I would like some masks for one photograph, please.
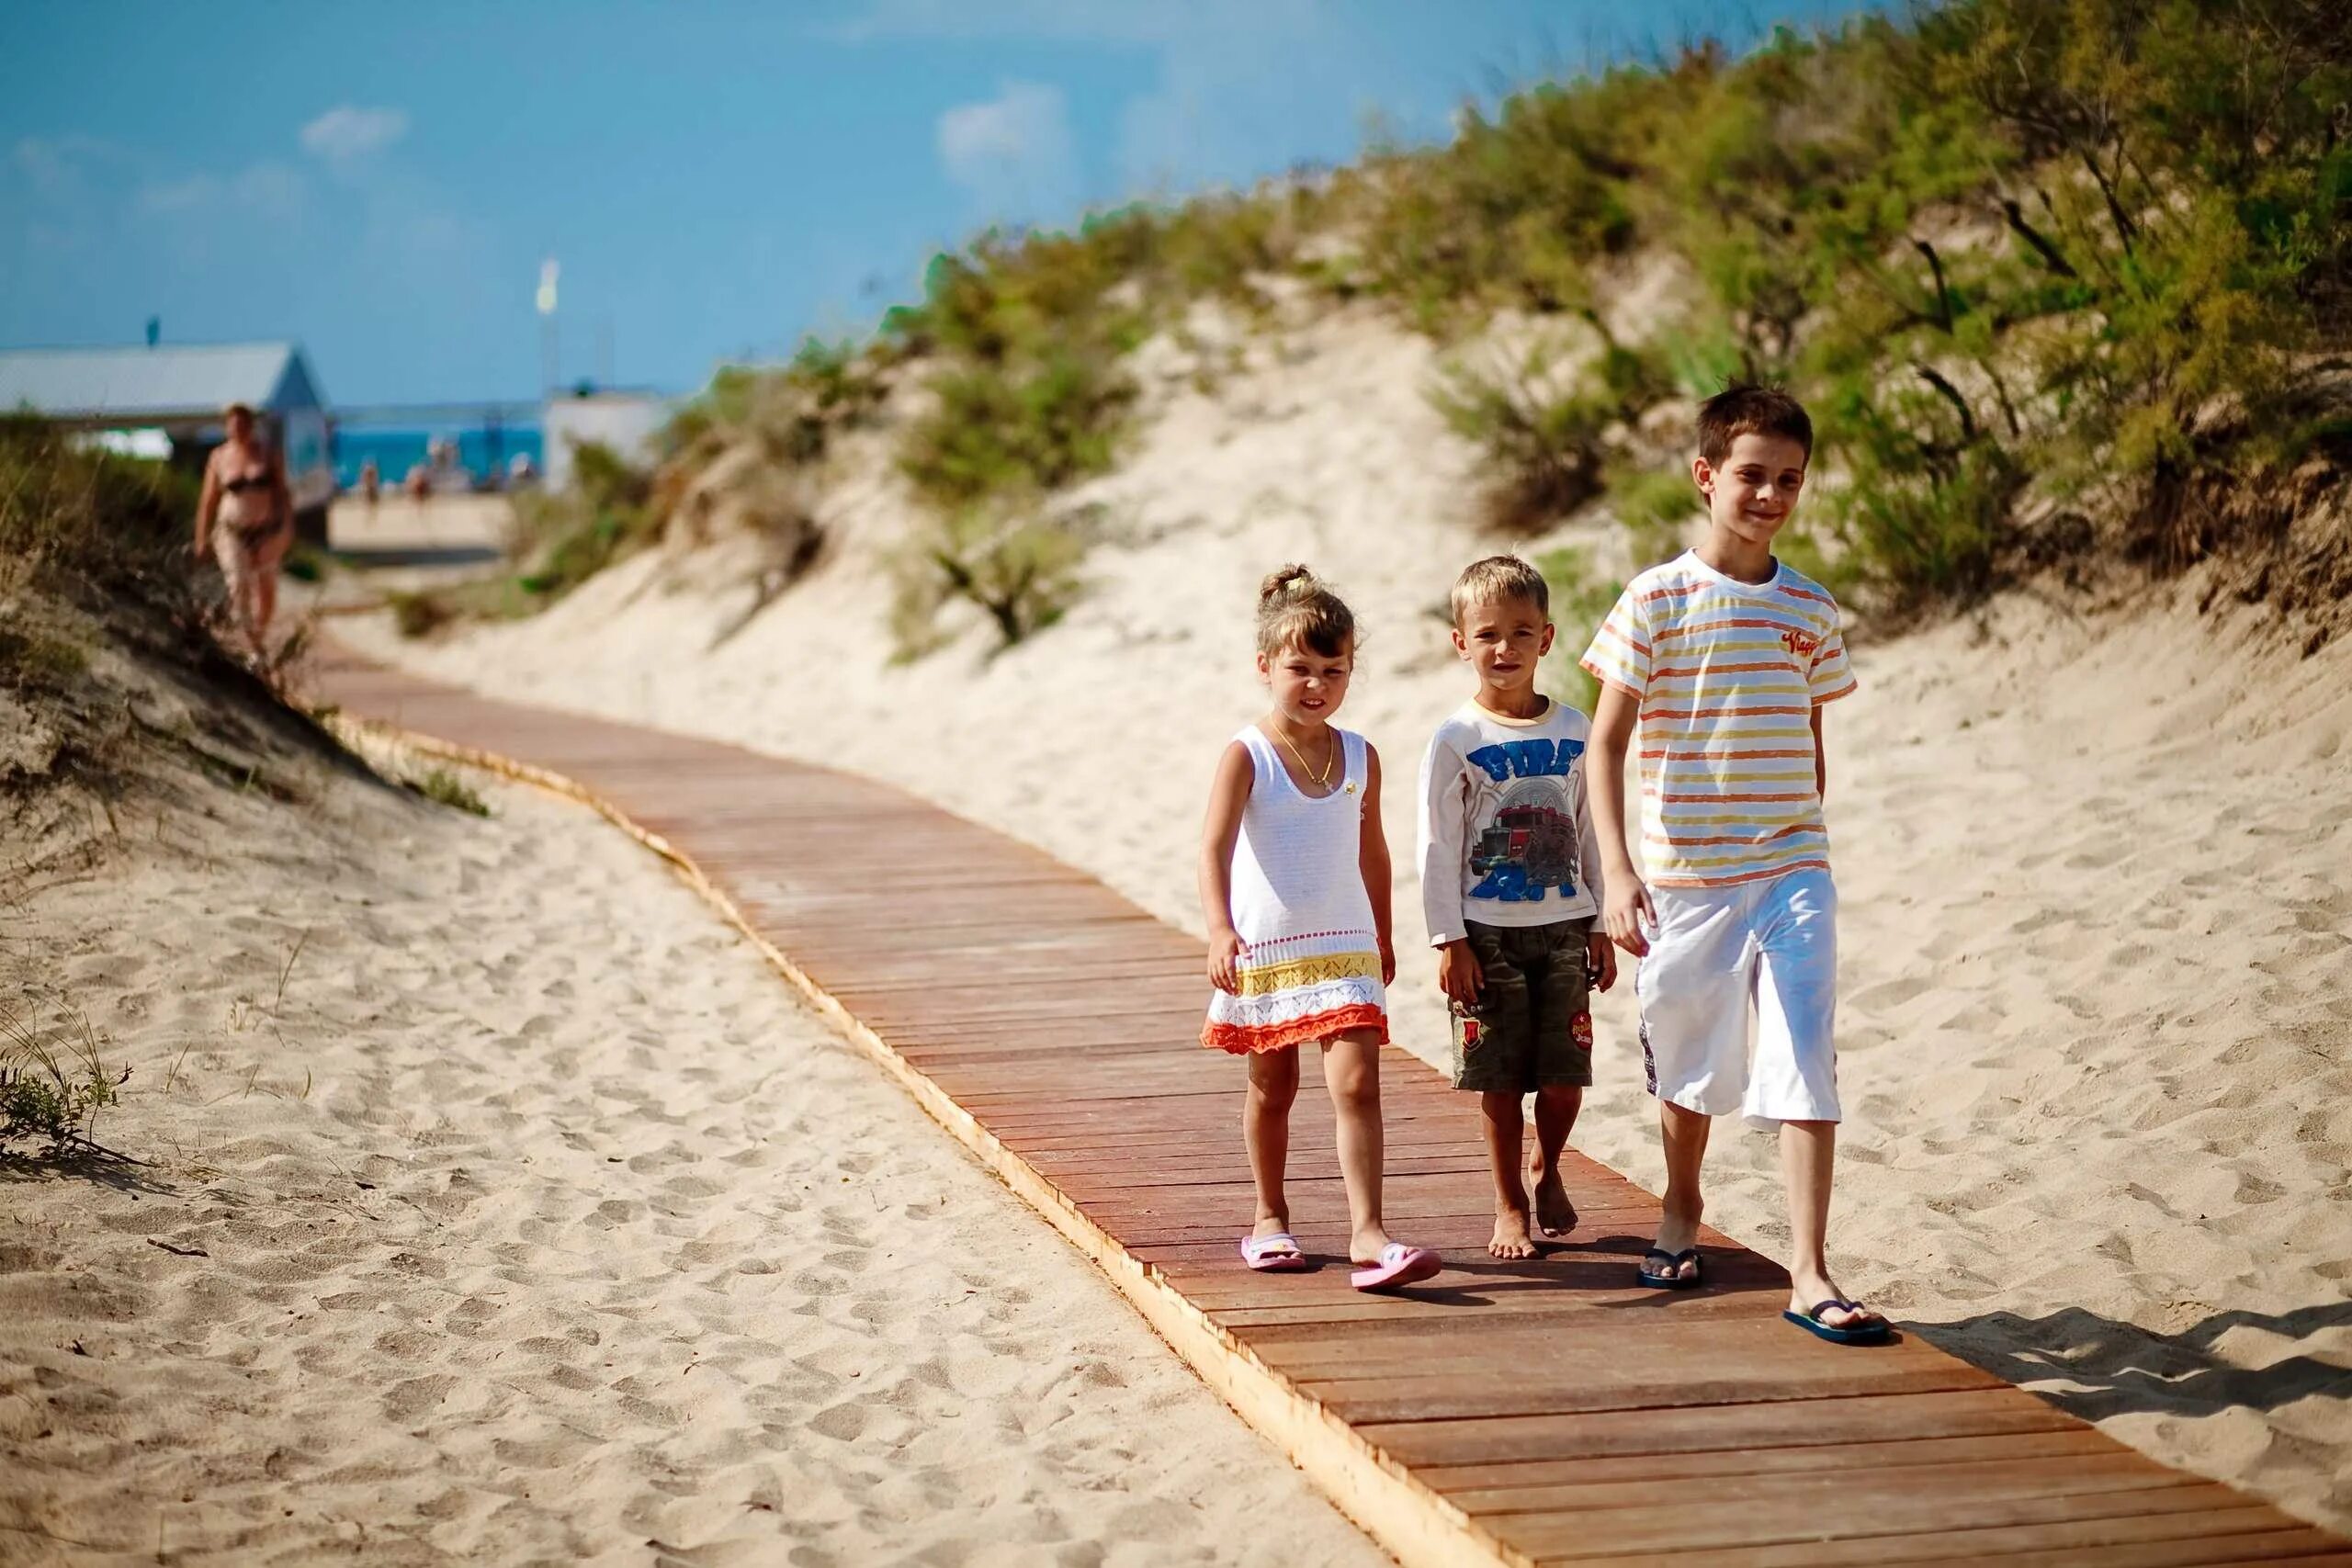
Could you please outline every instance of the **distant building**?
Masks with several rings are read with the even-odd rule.
[[[669,400],[652,393],[621,391],[587,391],[576,394],[550,394],[543,408],[541,432],[545,485],[558,491],[570,484],[574,445],[583,442],[602,443],[633,464],[649,464],[654,457],[654,438],[672,415]]]
[[[69,429],[92,433],[114,449],[149,455],[167,452],[173,462],[196,466],[222,440],[221,410],[233,401],[252,405],[266,438],[284,454],[300,537],[323,546],[327,508],[335,486],[329,451],[329,419],[322,390],[300,347],[288,342],[234,344],[0,351],[0,413],[28,410]]]

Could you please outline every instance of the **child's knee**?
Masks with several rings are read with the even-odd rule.
[[[1299,1085],[1297,1055],[1295,1050],[1267,1053],[1250,1057],[1249,1079],[1250,1093],[1256,1100],[1271,1109],[1285,1111],[1295,1100]]]
[[[1336,1108],[1358,1111],[1376,1111],[1380,1101],[1380,1089],[1376,1064],[1351,1064],[1337,1066],[1328,1077],[1327,1088]]]

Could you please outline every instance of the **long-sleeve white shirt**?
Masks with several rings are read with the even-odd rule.
[[[1441,723],[1422,760],[1418,837],[1424,912],[1432,946],[1464,938],[1467,923],[1519,928],[1596,916],[1601,907],[1600,858],[1587,795],[1585,756],[1590,728],[1583,713],[1555,701],[1534,720],[1516,720],[1493,713],[1473,701]]]

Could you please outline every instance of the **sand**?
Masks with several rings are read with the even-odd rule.
[[[2352,649],[2304,658],[2253,614],[2200,615],[2194,578],[2094,618],[2019,598],[1929,633],[1857,647],[1862,693],[1833,711],[1830,823],[1842,895],[1845,1166],[1832,1234],[1841,1280],[1946,1346],[2025,1382],[2159,1457],[2248,1487],[2307,1517],[2352,1529],[2352,1213],[2343,1179],[2352,1156],[2352,795],[2341,751],[2352,725]],[[1386,760],[1403,967],[1392,1003],[1401,1043],[1434,1061],[1444,1038],[1409,860],[1412,774],[1430,728],[1471,689],[1443,641],[1442,594],[1459,565],[1503,542],[1475,531],[1475,455],[1444,430],[1421,396],[1435,358],[1423,341],[1346,314],[1253,344],[1249,371],[1196,386],[1185,355],[1159,352],[1143,435],[1120,469],[1074,496],[1101,518],[1088,595],[1045,636],[992,660],[974,638],[910,666],[889,663],[880,560],[910,514],[878,456],[852,457],[825,506],[837,542],[828,564],[740,629],[741,563],[723,547],[626,564],[537,621],[404,645],[379,620],[347,629],[387,658],[500,694],[693,731],[877,775],[1046,848],[1195,931],[1194,834],[1216,748],[1261,708],[1248,663],[1250,601],[1258,575],[1290,558],[1317,563],[1346,590],[1369,631],[1342,723],[1367,732]],[[1578,1144],[1647,1185],[1661,1178],[1626,995],[1600,1007],[1600,1076]],[[1785,1242],[1773,1145],[1726,1123],[1717,1135],[1710,1218],[1768,1254]],[[1573,658],[1589,628],[1566,626],[1560,658]]]
[[[308,772],[301,807],[197,784],[201,810],[132,815],[98,866],[11,885],[0,912],[0,990],[43,1024],[89,1022],[132,1076],[97,1136],[152,1163],[120,1172],[0,1164],[0,1561],[46,1562],[1207,1563],[1375,1563],[1387,1561],[1184,1370],[1102,1280],[812,1015],[759,957],[655,858],[581,807],[481,779],[490,819]]]

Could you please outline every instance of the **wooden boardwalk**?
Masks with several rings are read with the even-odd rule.
[[[1406,1563],[1835,1564],[2167,1565],[2275,1562],[2352,1565],[2352,1545],[2224,1486],[2161,1466],[2041,1401],[1908,1335],[1880,1349],[1833,1348],[1782,1324],[1783,1270],[1708,1231],[1706,1288],[1674,1294],[1639,1289],[1634,1269],[1658,1216],[1656,1199],[1607,1169],[1571,1155],[1567,1183],[1582,1218],[1569,1247],[1526,1264],[1487,1258],[1491,1201],[1474,1104],[1396,1047],[1385,1053],[1389,1216],[1397,1234],[1445,1251],[1446,1271],[1404,1297],[1370,1298],[1347,1287],[1345,1211],[1317,1073],[1303,1074],[1290,1186],[1295,1231],[1320,1267],[1288,1276],[1248,1273],[1235,1253],[1252,1208],[1238,1133],[1239,1066],[1194,1043],[1205,997],[1201,944],[1046,855],[877,783],[679,736],[490,701],[332,655],[319,680],[323,699],[435,750],[574,794],[668,856],[945,1127],[1101,1267],[1181,1356]]]

